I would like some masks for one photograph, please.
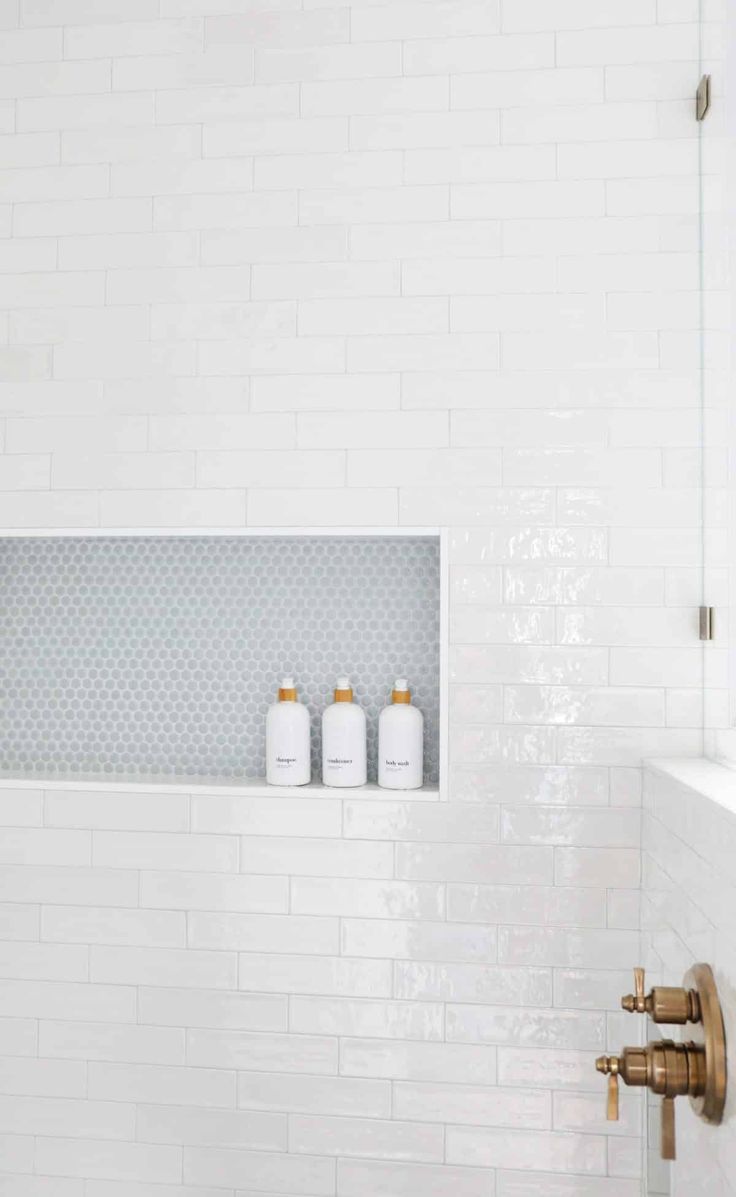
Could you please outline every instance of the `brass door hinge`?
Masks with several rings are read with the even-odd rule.
[[[696,93],[696,119],[700,121],[704,120],[711,106],[711,76],[705,73],[702,77],[698,85]]]
[[[699,637],[701,641],[712,641],[714,638],[714,607],[701,606],[699,610]]]

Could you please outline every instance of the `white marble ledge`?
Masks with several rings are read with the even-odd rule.
[[[0,773],[0,791],[9,789],[18,790],[114,793],[208,795],[234,797],[351,798],[369,797],[373,799],[435,801],[441,796],[438,786],[425,786],[416,790],[385,790],[375,784],[353,787],[328,787],[316,781],[302,786],[271,786],[263,779],[245,779],[237,781],[219,778],[197,777],[193,778],[177,777],[163,779],[159,776],[126,775],[72,774],[62,777],[40,776]]]
[[[718,762],[705,758],[662,758],[646,760],[645,769],[661,776],[667,777],[709,799],[732,814],[736,814],[736,771]]]

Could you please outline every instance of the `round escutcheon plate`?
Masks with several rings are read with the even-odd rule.
[[[696,990],[699,999],[701,1018],[699,1022],[688,1024],[691,1042],[703,1048],[705,1055],[705,1086],[702,1095],[690,1097],[691,1106],[699,1117],[711,1124],[721,1123],[725,1103],[727,1079],[726,1046],[724,1025],[720,1003],[713,973],[709,965],[698,962],[684,976],[683,984],[686,988]]]

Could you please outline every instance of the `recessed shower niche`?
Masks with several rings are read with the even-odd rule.
[[[293,673],[312,720],[313,777],[319,779],[320,717],[339,673],[348,673],[368,719],[369,780],[375,780],[377,718],[396,676],[406,675],[425,718],[425,783],[436,784],[439,776],[440,676],[440,544],[437,535],[277,535],[20,536],[0,540],[0,770],[20,776],[114,775],[233,780],[263,778],[265,713],[283,673]]]

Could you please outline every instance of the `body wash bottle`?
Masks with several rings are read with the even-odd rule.
[[[336,787],[353,787],[365,784],[367,777],[366,716],[362,708],[353,702],[353,694],[348,677],[338,677],[334,697],[334,703],[325,709],[322,720],[322,780],[325,785]]]
[[[406,678],[396,679],[392,695],[392,703],[381,711],[379,718],[378,747],[378,785],[390,789],[419,789],[423,783],[423,751],[424,719],[420,710],[411,705],[411,696]]]
[[[278,701],[269,707],[266,720],[266,746],[267,780],[269,784],[289,786],[304,785],[310,781],[311,773],[310,750],[310,719],[307,707],[297,701],[297,693],[293,678],[283,677],[278,694]]]

